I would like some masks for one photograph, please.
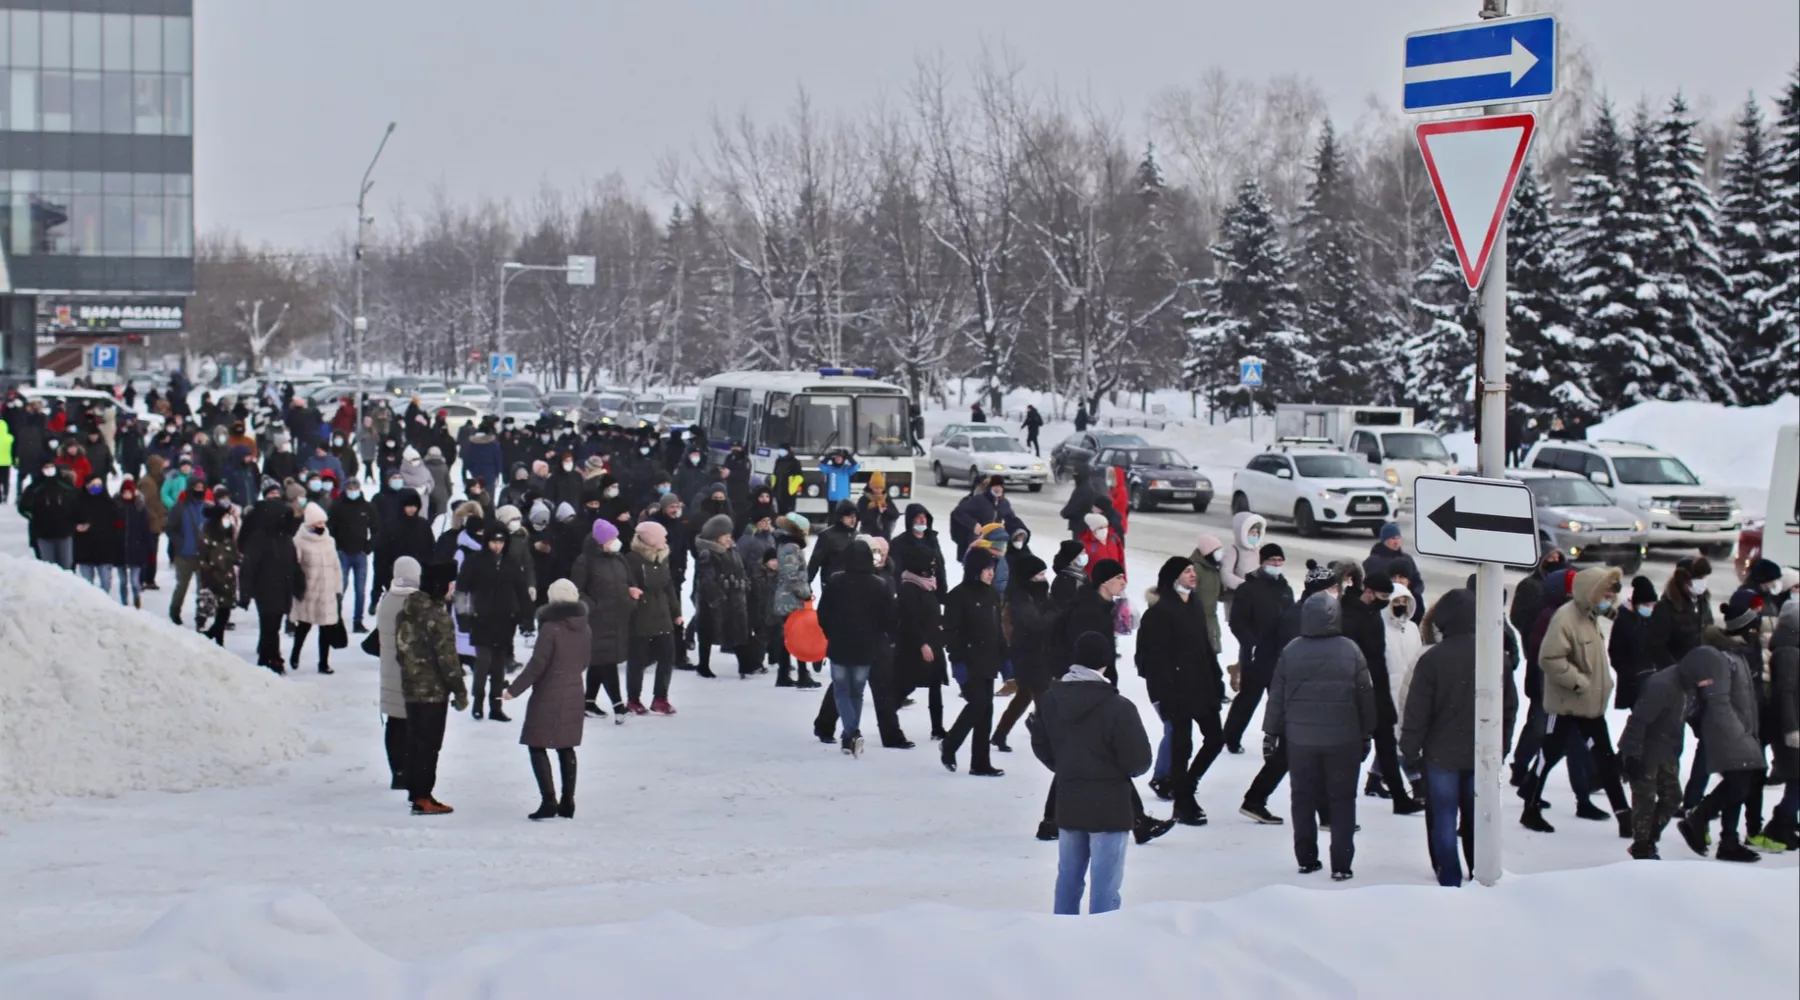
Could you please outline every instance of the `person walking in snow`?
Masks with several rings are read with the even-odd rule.
[[[402,556],[394,561],[390,587],[383,593],[376,606],[375,613],[379,663],[379,702],[384,717],[384,747],[390,770],[390,790],[407,790],[408,721],[397,639],[398,618],[405,601],[420,589],[422,570],[419,560],[411,556]]]
[[[669,717],[677,713],[668,698],[675,658],[675,637],[684,624],[681,601],[670,568],[667,532],[658,524],[651,522],[639,526],[633,538],[627,559],[631,578],[630,593],[635,604],[631,619],[631,651],[627,671],[627,707],[633,714],[642,715],[652,712]],[[655,669],[650,709],[646,709],[641,700],[644,674],[653,664]]]
[[[1442,639],[1419,656],[1405,700],[1400,754],[1415,769],[1422,769],[1425,776],[1428,848],[1440,886],[1457,888],[1463,883],[1464,860],[1473,865],[1476,654],[1474,600],[1471,591],[1460,589],[1447,593],[1431,611]],[[1458,854],[1459,831],[1463,854]]]
[[[1326,809],[1331,829],[1330,859],[1333,881],[1352,879],[1359,765],[1368,756],[1376,720],[1374,691],[1368,665],[1355,643],[1341,635],[1341,610],[1336,593],[1324,589],[1308,597],[1301,607],[1300,636],[1283,647],[1270,680],[1264,723],[1264,758],[1284,754],[1289,772],[1295,855],[1302,875],[1320,870],[1317,818]]]
[[[789,513],[776,520],[779,537],[776,548],[778,574],[773,602],[773,614],[778,621],[774,640],[778,672],[775,686],[811,689],[821,687],[820,682],[812,678],[810,668],[817,668],[821,664],[808,664],[793,656],[786,639],[787,623],[790,617],[813,599],[805,551],[810,531],[810,522],[800,514]]]
[[[1011,752],[1007,737],[1032,704],[1051,685],[1050,650],[1057,608],[1051,598],[1048,568],[1041,559],[1027,552],[1018,556],[1011,575],[1003,606],[1004,620],[1010,630],[1009,657],[1017,690],[995,727],[990,741],[996,750]]]
[[[243,556],[240,567],[239,607],[246,610],[254,599],[259,621],[258,664],[279,675],[285,673],[280,646],[282,623],[292,609],[296,596],[304,590],[305,582],[300,569],[294,535],[298,520],[286,500],[261,500],[253,514],[255,527],[242,538]]]
[[[156,540],[148,515],[146,498],[139,494],[135,480],[127,477],[121,484],[117,495],[120,514],[120,545],[117,551],[121,563],[116,567],[119,582],[119,597],[122,605],[140,608],[145,568],[153,556]]]
[[[865,746],[860,727],[864,694],[875,666],[884,657],[892,658],[891,645],[897,629],[897,612],[890,582],[876,571],[874,547],[861,543],[852,545],[841,561],[843,568],[826,582],[818,609],[818,622],[827,639],[835,707],[842,726],[841,747],[844,754],[860,757]]]
[[[1149,741],[1136,707],[1108,682],[1099,665],[1112,657],[1112,636],[1086,633],[1076,639],[1071,669],[1038,699],[1037,709],[1027,721],[1033,752],[1054,775],[1057,789],[1053,820],[1060,848],[1053,911],[1060,915],[1078,915],[1085,882],[1088,886],[1089,913],[1110,912],[1119,908],[1128,835],[1137,823],[1133,779],[1148,770],[1152,761]]]
[[[1242,753],[1242,737],[1264,693],[1268,678],[1257,666],[1259,645],[1295,603],[1293,589],[1284,574],[1285,554],[1280,545],[1264,543],[1258,550],[1259,566],[1256,572],[1246,574],[1233,595],[1228,625],[1238,643],[1237,671],[1232,677],[1235,694],[1222,729],[1226,748],[1234,754]],[[1274,664],[1273,653],[1265,662]]]
[[[341,578],[352,585],[353,631],[360,634],[366,631],[364,625],[365,599],[369,591],[369,556],[381,527],[373,504],[365,499],[361,482],[353,477],[346,482],[343,494],[331,507],[328,516],[328,528],[338,550]]]
[[[1378,723],[1375,738],[1383,780],[1393,801],[1395,814],[1406,815],[1420,811],[1420,807],[1406,792],[1406,785],[1397,773],[1389,780],[1387,769],[1392,762],[1387,759],[1393,740],[1393,726],[1404,717],[1406,703],[1416,664],[1423,651],[1420,629],[1413,619],[1414,601],[1411,592],[1394,583],[1382,617],[1383,637],[1381,661],[1370,661],[1371,672],[1382,676],[1375,682],[1378,698]],[[1416,770],[1408,774],[1416,788],[1419,774]]]
[[[613,711],[615,724],[622,724],[629,711],[620,690],[620,666],[630,659],[631,623],[635,606],[630,569],[617,528],[608,521],[596,519],[568,576],[588,608],[590,647],[585,687],[584,711],[590,716],[603,717],[607,714],[597,700],[603,686]]]
[[[288,615],[295,625],[294,640],[288,662],[289,670],[297,670],[299,658],[309,635],[317,628],[319,653],[318,670],[321,674],[333,674],[329,659],[333,643],[328,637],[328,630],[342,631],[340,611],[344,582],[335,542],[328,530],[328,515],[319,505],[308,503],[302,517],[302,526],[294,536],[295,555],[306,585]]]
[[[198,550],[200,534],[204,524],[204,510],[207,504],[205,482],[196,478],[191,480],[171,480],[164,485],[165,501],[169,496],[169,486],[179,481],[182,489],[169,505],[170,511],[166,527],[170,557],[176,576],[176,585],[171,597],[169,613],[172,622],[178,626],[182,625],[182,612],[187,599],[188,591],[198,567]]]
[[[458,572],[454,563],[442,562],[423,568],[419,589],[405,598],[395,620],[395,647],[405,700],[407,725],[406,782],[412,815],[445,815],[454,811],[434,797],[438,766],[449,708],[462,712],[470,706],[457,647],[456,630],[446,605]]]
[[[555,817],[574,818],[577,771],[576,747],[580,746],[584,721],[583,677],[592,650],[588,611],[575,584],[566,579],[557,579],[546,588],[547,604],[537,612],[538,638],[531,659],[503,695],[507,701],[532,690],[521,729],[520,743],[529,748],[529,756],[540,794],[540,807],[527,818],[536,821]],[[548,751],[557,752],[562,789],[559,799],[549,763]]]
[[[1701,714],[1701,751],[1707,772],[1720,777],[1716,786],[1689,815],[1677,821],[1677,830],[1695,853],[1705,857],[1711,822],[1721,820],[1720,842],[1715,855],[1720,861],[1757,862],[1762,857],[1740,840],[1739,820],[1746,802],[1764,779],[1766,763],[1759,735],[1759,705],[1747,661],[1747,644],[1737,634],[1754,624],[1760,609],[1746,608],[1735,613],[1728,608],[1723,628],[1709,625],[1703,636],[1703,645],[1697,652],[1707,658],[1712,684],[1706,689]]]
[[[1685,727],[1715,681],[1710,671],[1715,663],[1710,651],[1690,651],[1676,664],[1668,666],[1641,679],[1629,719],[1619,738],[1619,755],[1632,792],[1632,843],[1628,854],[1637,860],[1660,860],[1658,844],[1665,827],[1679,812],[1682,791],[1679,764],[1684,747]]]
[[[194,626],[222,647],[225,633],[229,629],[232,609],[237,602],[238,572],[240,557],[236,527],[236,512],[227,505],[216,503],[208,506],[205,512],[206,524],[201,533],[197,575],[199,594]],[[208,617],[212,619],[210,628],[207,624]]]
[[[1045,422],[1034,405],[1028,405],[1022,425],[1027,435],[1027,446],[1031,448],[1034,454],[1041,458],[1040,434]]]
[[[1219,711],[1223,683],[1216,654],[1210,642],[1204,611],[1196,593],[1199,573],[1188,559],[1171,556],[1160,569],[1156,587],[1146,595],[1148,606],[1141,621],[1136,647],[1136,662],[1157,712],[1170,727],[1171,743],[1169,782],[1176,823],[1193,826],[1205,825],[1208,819],[1195,798],[1198,779],[1217,754],[1221,743]],[[1203,752],[1195,767],[1189,767],[1193,756],[1192,729],[1197,722],[1212,756]]]
[[[1001,621],[1000,595],[994,591],[995,557],[980,549],[971,551],[964,560],[965,574],[963,581],[946,596],[943,622],[945,647],[966,704],[942,741],[939,757],[945,768],[953,773],[957,768],[957,752],[965,738],[972,743],[970,775],[999,777],[1005,772],[992,766],[989,757],[994,687],[1007,651]]]
[[[456,581],[456,589],[460,599],[466,599],[471,619],[469,634],[474,651],[473,696],[472,718],[510,722],[501,705],[506,672],[521,618],[532,611],[533,601],[524,566],[508,551],[510,532],[503,523],[481,526],[480,550],[465,556]]]
[[[122,514],[117,500],[107,492],[104,476],[91,475],[85,485],[84,491],[76,496],[73,550],[76,571],[82,579],[108,592],[111,588],[113,567],[122,560]]]

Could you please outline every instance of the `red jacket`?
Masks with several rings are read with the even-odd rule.
[[[74,481],[78,487],[84,487],[91,473],[91,465],[84,455],[71,456],[64,454],[58,456],[55,461],[56,466],[73,469],[75,477]]]
[[[1109,530],[1107,539],[1103,542],[1096,538],[1091,529],[1083,532],[1079,541],[1088,557],[1086,569],[1090,577],[1096,564],[1103,559],[1117,560],[1123,567],[1125,558],[1123,541],[1117,531]]]

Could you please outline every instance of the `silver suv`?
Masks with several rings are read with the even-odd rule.
[[[1536,524],[1545,549],[1558,548],[1572,561],[1601,561],[1621,567],[1628,575],[1638,571],[1646,552],[1647,529],[1644,520],[1632,511],[1620,508],[1586,477],[1567,472],[1527,469],[1508,471],[1507,477],[1525,483],[1533,496]]]
[[[1744,515],[1735,498],[1705,486],[1677,457],[1642,443],[1606,439],[1584,441],[1543,441],[1535,444],[1524,464],[1530,468],[1568,472],[1587,478],[1614,503],[1647,522],[1648,547],[1698,548],[1713,559],[1730,555]]]

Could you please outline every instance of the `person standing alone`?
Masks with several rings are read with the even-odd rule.
[[[1034,753],[1055,775],[1058,792],[1054,812],[1060,850],[1053,911],[1060,915],[1079,915],[1084,883],[1090,881],[1089,913],[1118,910],[1128,836],[1136,821],[1132,780],[1146,772],[1153,761],[1149,741],[1136,707],[1113,687],[1099,668],[1112,657],[1112,637],[1086,632],[1076,639],[1073,666],[1038,698],[1036,711],[1026,720]]]

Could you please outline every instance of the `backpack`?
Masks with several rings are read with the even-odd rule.
[[[810,598],[786,618],[783,635],[785,646],[795,659],[803,663],[818,663],[827,659],[828,641],[820,625]]]

